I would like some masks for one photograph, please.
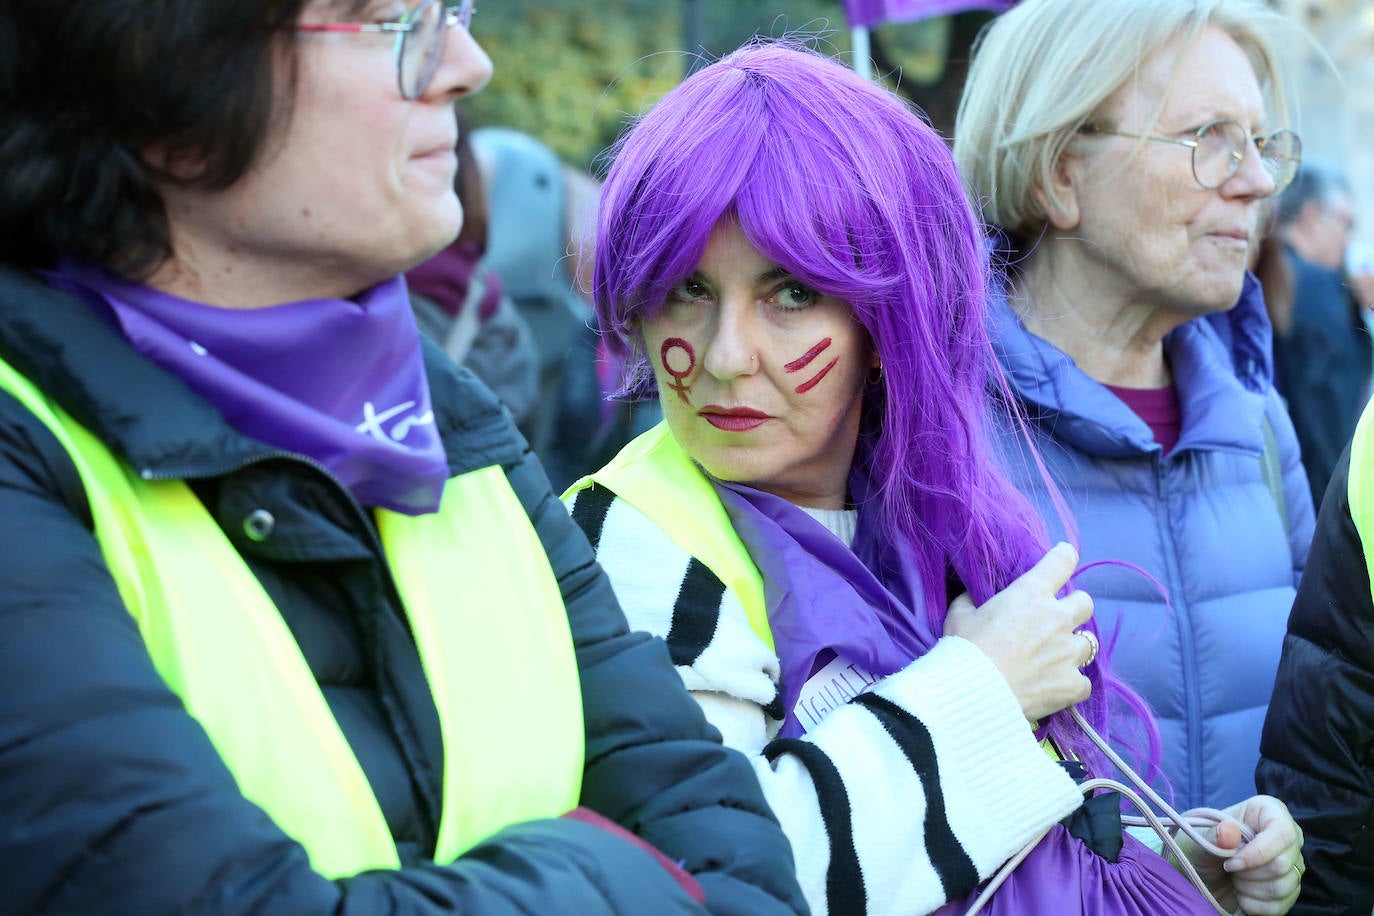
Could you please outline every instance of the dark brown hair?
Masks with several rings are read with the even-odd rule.
[[[275,66],[286,63],[294,80],[293,25],[308,0],[94,0],[56,5],[47,0],[8,0],[0,9],[0,263],[37,268],[65,256],[141,279],[171,254],[167,216],[155,182],[170,181],[214,190],[234,184],[256,161],[275,122],[290,113],[274,103]]]

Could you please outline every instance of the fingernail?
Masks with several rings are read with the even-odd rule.
[[[1237,858],[1233,857],[1225,860],[1223,867],[1224,871],[1231,873],[1245,869],[1245,864]]]

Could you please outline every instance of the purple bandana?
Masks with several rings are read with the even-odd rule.
[[[748,487],[712,479],[734,527],[762,575],[768,618],[781,668],[784,719],[780,735],[794,738],[807,730],[794,712],[804,684],[815,672],[837,656],[879,677],[897,672],[931,648],[936,640],[926,619],[919,576],[911,564],[878,557],[877,540],[862,511],[853,551],[847,547],[819,522],[788,501]],[[870,568],[885,570],[882,582]],[[863,482],[852,475],[851,489]]]
[[[120,278],[97,268],[63,262],[55,272],[44,273],[51,285],[108,307],[127,338],[140,353],[178,377],[215,407],[235,430],[269,445],[314,459],[335,475],[363,505],[415,515],[436,511],[448,473],[447,457],[435,427],[417,328],[402,277],[381,283],[350,300],[305,300],[257,309],[228,309],[197,304]]]

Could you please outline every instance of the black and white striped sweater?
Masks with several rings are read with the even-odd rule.
[[[923,914],[970,890],[1036,835],[1081,805],[1082,797],[1072,780],[1037,744],[1008,685],[988,658],[971,643],[956,637],[942,638],[931,652],[831,712],[801,739],[781,739],[780,663],[771,648],[753,632],[738,598],[704,565],[678,545],[666,531],[602,486],[592,486],[569,497],[572,514],[589,538],[631,624],[665,639],[680,676],[728,745],[750,756],[769,802],[793,846],[800,882],[815,914]]]

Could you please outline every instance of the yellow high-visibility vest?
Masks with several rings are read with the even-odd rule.
[[[666,422],[660,423],[628,443],[613,460],[600,470],[575,482],[564,494],[564,500],[595,483],[605,487],[663,529],[672,540],[707,567],[738,597],[754,633],[772,650],[774,644],[765,604],[762,576],[736,532],[712,484],[672,436]]]
[[[280,613],[206,508],[181,480],[145,480],[17,371],[0,360],[0,387],[14,396],[52,431],[72,459],[84,484],[100,549],[161,677],[204,728],[243,793],[306,849],[314,869],[331,879],[401,864],[375,795]],[[437,709],[443,741],[443,800],[435,861],[444,864],[510,823],[559,815],[576,806],[580,795],[585,739],[578,670],[563,599],[542,544],[500,467],[491,466],[448,480],[438,512],[416,518],[378,509],[377,525]]]

